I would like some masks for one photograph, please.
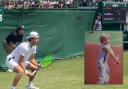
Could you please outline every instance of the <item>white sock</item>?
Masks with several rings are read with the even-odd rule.
[[[16,87],[12,85],[11,89],[16,89]]]
[[[28,85],[31,85],[33,83],[30,81],[29,80]]]

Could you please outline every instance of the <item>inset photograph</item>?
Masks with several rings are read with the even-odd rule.
[[[110,84],[123,84],[123,68],[122,64],[123,58],[122,60],[123,52],[123,45],[122,47],[123,39],[123,35],[121,31],[103,31],[101,32],[96,32],[92,33],[86,32],[85,35],[85,50],[84,73],[84,80],[85,84],[99,84],[103,85]]]

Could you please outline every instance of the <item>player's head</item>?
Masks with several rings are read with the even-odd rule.
[[[100,14],[102,13],[97,13],[97,15],[96,15],[98,20],[100,20],[102,15]]]
[[[30,32],[29,36],[27,38],[29,42],[30,42],[32,46],[37,45],[37,44],[39,41],[39,34],[37,32],[33,31],[31,32]]]
[[[23,34],[24,32],[24,27],[25,26],[21,25],[17,27],[17,30],[19,34]]]
[[[108,44],[109,42],[109,35],[105,34],[102,34],[100,37],[100,43],[103,44]]]

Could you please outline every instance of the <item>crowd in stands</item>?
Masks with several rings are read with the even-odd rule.
[[[126,2],[127,1],[128,3],[128,0],[80,0],[80,6],[96,6],[98,2],[102,1],[106,1],[111,2],[111,1],[118,2]]]
[[[1,3],[0,4],[2,7],[5,7],[5,9],[21,8],[26,8],[24,9],[31,8],[73,8],[79,6],[96,6],[96,4],[100,1],[102,1],[100,0],[0,0]],[[128,2],[128,0],[102,0],[103,1],[121,1]]]
[[[25,9],[30,8],[70,8],[74,6],[73,4],[75,3],[73,2],[77,0],[2,0],[4,1],[1,0],[1,6],[5,7],[6,9],[21,8],[27,8]]]

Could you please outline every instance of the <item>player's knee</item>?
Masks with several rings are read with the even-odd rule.
[[[19,72],[20,74],[24,74],[24,70],[22,69],[20,69]]]

